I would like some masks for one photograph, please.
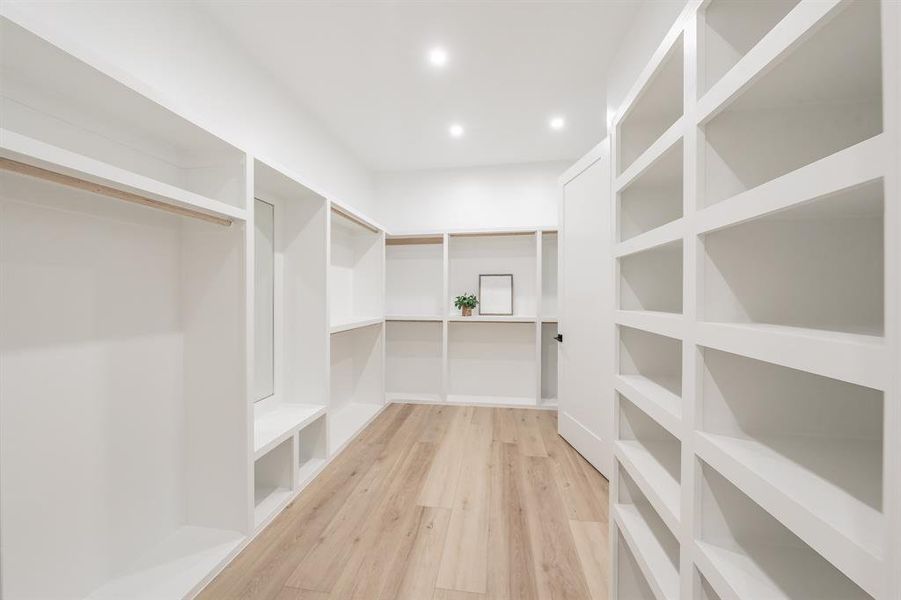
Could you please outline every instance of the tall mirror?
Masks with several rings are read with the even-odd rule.
[[[255,292],[254,314],[255,338],[255,400],[259,401],[274,394],[274,272],[274,205],[255,198],[254,214],[255,226],[255,250],[254,254]]]

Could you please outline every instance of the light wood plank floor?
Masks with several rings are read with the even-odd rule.
[[[340,455],[199,596],[202,600],[247,599],[302,600],[348,599],[477,600],[518,600],[539,599],[596,600],[608,598],[608,482],[557,434],[556,413],[549,411],[418,405],[391,405]]]

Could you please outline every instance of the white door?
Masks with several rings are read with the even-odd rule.
[[[562,192],[559,239],[560,332],[562,336],[558,358],[559,433],[609,480],[612,470],[614,345],[613,304],[612,216],[609,144],[606,140],[565,175],[562,181]]]

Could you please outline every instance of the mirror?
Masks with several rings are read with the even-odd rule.
[[[254,384],[255,400],[259,401],[274,394],[274,273],[274,206],[256,198],[254,204],[255,235],[254,258],[255,295],[254,310],[255,344],[255,379]]]

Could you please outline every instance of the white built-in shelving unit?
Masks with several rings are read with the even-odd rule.
[[[614,121],[614,183],[617,322],[615,470],[611,484],[613,597],[649,599],[837,599],[893,600],[901,596],[901,345],[901,208],[899,146],[901,39],[901,4],[860,0],[764,0],[760,2],[708,1],[690,3],[659,47]]]
[[[0,597],[176,600],[193,596],[323,468],[383,407],[384,233],[379,226],[303,183],[302,178],[217,138],[79,57],[21,27],[4,9],[0,32],[2,76],[0,130],[0,302]]]
[[[557,236],[554,230],[459,231],[388,235],[386,242],[386,397],[391,402],[444,402],[456,404],[538,407],[551,407],[556,404]],[[512,315],[480,315],[478,307],[470,317],[464,317],[452,304],[453,297],[466,293],[479,293],[479,274],[512,274],[514,279],[514,309]]]

